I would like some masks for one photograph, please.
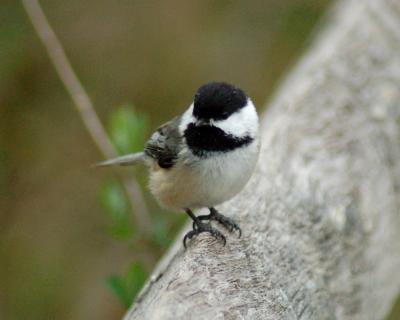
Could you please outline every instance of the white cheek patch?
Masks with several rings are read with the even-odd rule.
[[[193,102],[188,109],[184,112],[181,118],[181,121],[179,125],[179,131],[182,135],[183,134],[189,124],[190,123],[194,123],[196,120],[194,116],[193,115],[193,106],[194,108]]]
[[[252,102],[249,98],[247,101],[247,105],[237,112],[233,114],[227,119],[213,122],[213,125],[221,129],[227,133],[239,137],[243,137],[247,136],[254,137],[258,134],[258,118],[256,110]]]

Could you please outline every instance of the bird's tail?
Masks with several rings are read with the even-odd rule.
[[[97,167],[108,166],[119,165],[123,166],[134,165],[138,163],[143,163],[145,160],[146,156],[144,152],[140,152],[138,153],[130,154],[111,159],[98,163],[93,166]]]

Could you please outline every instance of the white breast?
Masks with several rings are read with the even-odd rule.
[[[151,171],[149,184],[152,192],[162,205],[170,208],[177,209],[211,207],[224,202],[230,199],[243,189],[250,178],[256,164],[258,158],[259,148],[259,140],[257,137],[254,141],[245,147],[229,152],[216,154],[211,157],[194,162],[189,163],[183,162],[170,169],[166,170],[156,167]],[[185,155],[181,155],[183,159]]]

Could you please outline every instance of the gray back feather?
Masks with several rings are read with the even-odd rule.
[[[182,148],[182,137],[179,131],[180,117],[177,117],[166,123],[157,129],[146,144],[144,152],[148,156],[155,160],[161,168],[171,168],[175,163],[177,159],[178,154]]]

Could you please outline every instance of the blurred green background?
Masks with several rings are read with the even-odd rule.
[[[183,222],[184,216],[168,213],[157,205],[146,190],[146,176],[140,169],[135,171],[142,186],[154,223],[151,237],[145,237],[138,229],[124,194],[111,170],[91,170],[90,165],[103,159],[85,129],[69,97],[60,82],[19,1],[1,0],[0,13],[0,319],[119,319],[134,295]],[[139,136],[142,141],[157,126],[184,110],[191,102],[195,89],[209,80],[225,80],[244,88],[261,110],[281,76],[303,51],[312,30],[330,2],[326,0],[184,1],[161,1],[47,0],[40,3],[64,46],[78,75],[92,99],[101,119],[114,137],[120,134]],[[143,126],[139,133],[129,131],[130,123],[139,123]]]

